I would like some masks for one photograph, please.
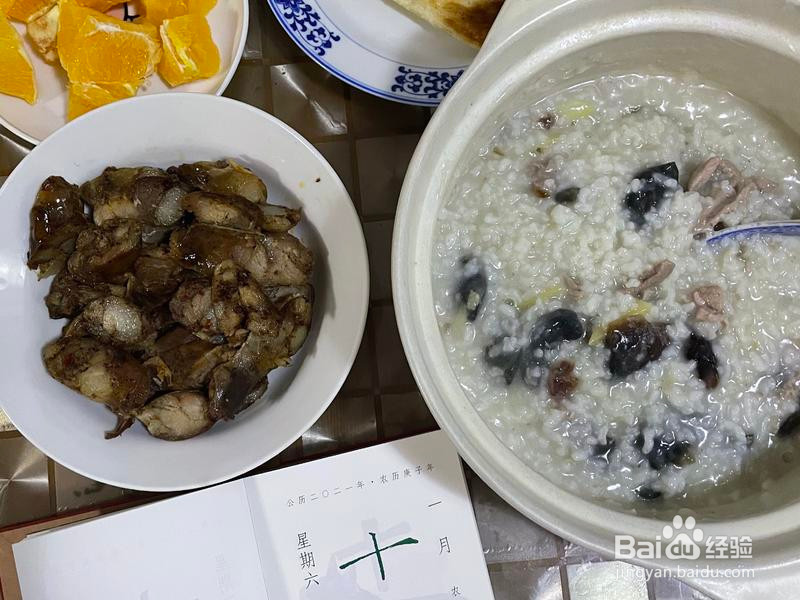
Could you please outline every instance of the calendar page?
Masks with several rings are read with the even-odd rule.
[[[261,561],[270,600],[403,600],[431,599],[491,600],[493,596],[461,465],[454,447],[442,432],[434,432],[276,471],[248,479],[246,484]]]
[[[251,519],[248,496],[241,480],[31,536],[12,547],[23,600],[261,600],[267,596]]]
[[[491,600],[493,596],[459,457],[444,433],[435,432],[315,461],[218,486],[28,537],[12,547],[24,600],[317,600],[403,600],[432,599]]]

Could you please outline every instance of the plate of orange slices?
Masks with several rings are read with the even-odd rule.
[[[139,0],[128,2],[117,0],[0,0],[0,124],[34,145],[68,122],[97,107],[130,97],[169,91],[221,94],[230,82],[243,53],[249,17],[247,0]]]

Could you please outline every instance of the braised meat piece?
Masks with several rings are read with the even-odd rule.
[[[138,222],[127,220],[111,221],[102,226],[91,226],[81,232],[77,239],[75,250],[66,263],[71,275],[86,284],[108,283],[121,284],[126,282],[128,275],[141,251],[141,226]]]
[[[240,196],[207,192],[192,192],[183,198],[182,205],[184,210],[194,215],[195,220],[200,223],[222,226],[245,230],[257,230],[276,233],[289,231],[300,221],[300,211],[276,205],[256,204]]]
[[[169,441],[176,441],[185,440],[196,436],[210,429],[214,422],[210,417],[208,405],[208,400],[204,394],[192,391],[171,392],[158,397],[137,412],[136,416],[145,426],[150,434],[157,438]]]
[[[30,269],[37,270],[40,278],[55,274],[61,269],[73,250],[79,233],[89,225],[77,186],[71,184],[61,177],[53,176],[45,179],[38,192],[30,216],[30,241],[27,264]]]
[[[62,269],[53,279],[49,292],[45,299],[50,318],[54,319],[74,317],[80,313],[84,307],[94,300],[108,296],[113,295],[122,297],[125,293],[125,287],[121,285],[114,285],[106,283],[87,284],[74,277],[67,269]]]
[[[255,203],[262,203],[266,201],[267,195],[267,189],[263,182],[250,170],[230,159],[211,162],[199,162],[168,168],[168,173],[177,175],[179,179],[192,188],[206,192],[237,195]]]
[[[101,342],[91,337],[65,337],[50,343],[44,348],[43,357],[48,373],[56,380],[96,402],[104,404],[116,414],[124,416],[130,415],[145,404],[151,395],[151,384],[147,369],[131,354],[121,349]]]
[[[165,171],[153,167],[122,168],[108,167],[101,175],[81,186],[81,196],[93,209],[93,217],[95,224],[100,225],[108,221],[118,219],[131,219],[156,226],[172,226],[182,217],[181,199],[187,193],[176,176],[168,176]]]
[[[185,267],[211,277],[215,268],[223,261],[230,260],[246,271],[262,286],[303,285],[309,282],[313,261],[312,253],[296,238],[286,233],[264,235],[259,233],[197,223],[186,230],[178,230],[171,236],[170,247],[172,254]]]

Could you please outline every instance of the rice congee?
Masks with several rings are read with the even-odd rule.
[[[722,231],[746,223],[797,218],[800,201],[800,185],[794,149],[779,125],[730,93],[690,80],[661,75],[624,75],[587,82],[521,108],[506,119],[463,162],[440,211],[434,234],[433,287],[436,312],[451,367],[469,399],[498,437],[523,461],[556,483],[579,494],[626,504],[668,502],[705,494],[743,476],[765,454],[780,452],[800,430],[800,238],[775,235],[734,236],[709,242]],[[755,472],[756,486],[770,484]]]

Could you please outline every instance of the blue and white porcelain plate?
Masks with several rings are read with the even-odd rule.
[[[289,35],[312,59],[338,78],[361,90],[383,98],[410,104],[429,106],[437,105],[475,57],[476,49],[422,22],[388,0],[267,0],[278,20]]]

